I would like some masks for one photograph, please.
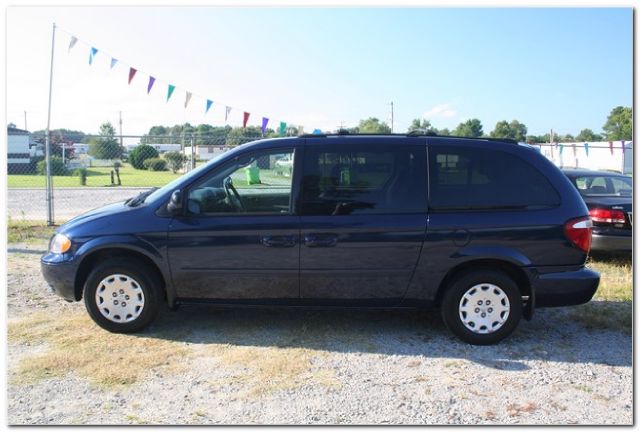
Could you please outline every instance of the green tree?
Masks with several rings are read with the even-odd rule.
[[[438,135],[447,136],[451,135],[452,134],[450,130],[448,128],[444,128],[436,131]]]
[[[168,152],[163,155],[164,158],[167,162],[170,169],[175,173],[181,169],[182,169],[184,165],[187,160],[187,156],[185,154],[178,151],[174,151],[172,152]]]
[[[624,140],[632,140],[632,110],[630,107],[616,106],[611,112],[602,128],[606,135],[606,139],[611,141]]]
[[[453,132],[453,135],[458,136],[477,138],[483,136],[483,128],[481,123],[479,119],[475,118],[459,124]]]
[[[158,158],[158,154],[157,150],[153,147],[145,144],[140,144],[132,149],[129,154],[129,161],[134,168],[139,169],[145,169],[144,162],[145,160],[153,158]]]
[[[51,175],[58,176],[64,176],[68,174],[68,170],[63,162],[61,157],[55,156],[51,156],[50,161],[50,167]],[[36,167],[38,173],[44,175],[46,174],[46,160],[40,160],[37,164],[37,169]]]
[[[432,126],[430,121],[426,119],[414,118],[416,119],[413,119],[407,131],[409,133],[415,131],[433,131],[433,126]]]
[[[580,132],[575,138],[577,141],[592,142],[602,141],[602,136],[599,134],[594,133],[592,130],[587,128],[580,131]]]
[[[510,123],[505,120],[498,122],[493,130],[490,134],[491,137],[496,138],[506,138],[515,140],[519,142],[524,142],[526,138],[527,131],[527,127],[522,123],[516,120],[512,120]]]
[[[115,138],[115,129],[109,121],[100,125],[100,137],[94,137],[89,140],[88,153],[91,156],[98,159],[117,159],[121,157],[123,149]]]
[[[359,133],[382,134],[391,133],[391,128],[385,123],[374,117],[370,117],[359,122],[358,129]]]
[[[260,127],[254,126],[249,126],[245,128],[240,127],[234,128],[228,133],[226,140],[226,145],[231,146],[235,146],[239,145],[262,138],[262,132]]]
[[[559,136],[556,138],[558,142],[575,142],[576,140],[574,136],[570,134],[564,134],[566,135]]]

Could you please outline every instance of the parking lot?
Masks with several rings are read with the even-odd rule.
[[[39,255],[45,247],[47,231],[39,235],[25,234],[26,238],[9,243],[8,280],[8,362],[9,368],[8,411],[10,424],[133,424],[160,423],[251,424],[325,424],[503,424],[632,424],[631,261],[599,261],[593,264],[605,270],[597,301],[581,307],[538,310],[532,322],[523,321],[511,337],[495,347],[474,347],[456,340],[445,328],[437,313],[411,312],[240,310],[220,310],[204,307],[184,307],[176,312],[163,311],[154,326],[137,335],[112,335],[100,329],[87,317],[82,303],[69,304],[50,294],[39,272]]]

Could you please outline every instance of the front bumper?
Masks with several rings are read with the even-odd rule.
[[[535,294],[535,307],[546,307],[567,306],[583,304],[589,302],[595,293],[598,287],[600,279],[600,274],[588,268],[582,267],[582,268],[563,271],[557,268],[553,271],[544,273],[540,272],[537,275],[532,281],[532,287]]]
[[[623,236],[603,235],[592,233],[592,239],[591,250],[596,251],[632,251],[632,236]]]
[[[64,255],[48,253],[41,258],[41,271],[44,278],[54,292],[63,298],[68,301],[78,301],[79,299],[75,292],[75,279],[77,271],[77,266],[75,262],[65,260]]]

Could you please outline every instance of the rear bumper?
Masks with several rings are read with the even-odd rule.
[[[555,271],[547,273],[538,273],[531,282],[535,295],[535,307],[549,307],[577,305],[589,302],[595,293],[598,287],[600,279],[599,273],[587,268],[583,268],[565,271]]]
[[[75,262],[64,261],[60,259],[60,255],[48,254],[41,258],[41,271],[44,278],[54,292],[63,298],[68,301],[77,301],[75,294],[75,279],[77,267]]]
[[[592,239],[591,250],[598,251],[632,251],[632,236],[621,236],[603,235],[592,233]]]

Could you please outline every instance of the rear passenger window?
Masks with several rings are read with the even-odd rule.
[[[430,204],[433,209],[502,209],[529,207],[546,207],[560,205],[560,197],[545,176],[532,165],[521,158],[499,150],[475,149],[451,146],[430,146],[429,155]]]
[[[426,146],[391,145],[345,145],[315,146],[306,146],[303,169],[302,198],[299,212],[303,215],[395,214],[408,213],[425,213],[427,208],[426,191]]]

